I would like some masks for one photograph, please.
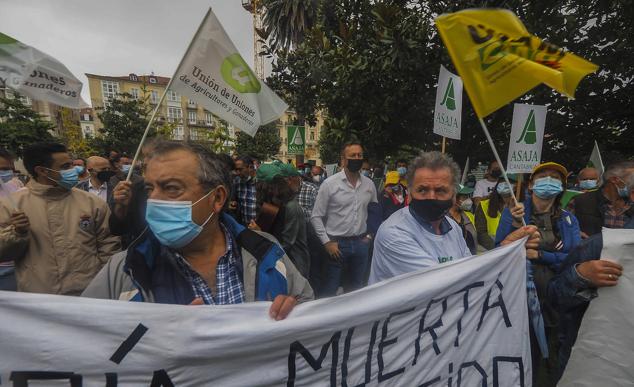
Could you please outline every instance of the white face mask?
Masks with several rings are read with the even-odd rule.
[[[469,198],[467,199],[466,199],[460,204],[460,208],[464,211],[471,211],[472,209],[473,203],[471,199]]]
[[[314,175],[313,177],[312,175],[312,180],[316,183],[320,183],[321,181],[321,175]]]

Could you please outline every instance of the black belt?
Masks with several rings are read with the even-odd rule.
[[[331,237],[331,240],[338,241],[357,240],[362,239],[366,237],[367,233],[363,233],[363,234],[355,236],[335,236]]]

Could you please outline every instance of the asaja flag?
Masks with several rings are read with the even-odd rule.
[[[599,175],[602,175],[604,171],[604,167],[598,146],[597,142],[595,141],[593,150],[588,163],[588,166],[596,168],[599,172]]]
[[[462,80],[456,75],[448,71],[445,67],[441,65],[438,82],[436,97],[433,132],[436,134],[446,137],[459,140],[461,137],[461,122],[462,100]]]
[[[546,106],[522,104],[515,104],[514,109],[507,164],[507,173],[529,173],[540,163],[547,109]]]
[[[88,106],[81,98],[82,83],[61,63],[54,58],[5,34],[0,33],[0,84],[4,84],[19,93],[34,99],[50,102],[58,105],[73,108]]]
[[[172,82],[171,89],[195,101],[216,115],[239,128],[253,137],[260,126],[275,120],[281,116],[288,106],[256,76],[241,56],[213,12],[209,9],[178,68]]]
[[[287,128],[287,154],[292,155],[303,155],[305,150],[305,127],[301,126],[297,126],[289,125]]]
[[[498,9],[470,9],[440,16],[435,21],[441,37],[463,82],[476,113],[480,117],[486,116],[542,83],[572,98],[578,84],[583,77],[597,70],[597,66],[553,44],[544,41],[530,34],[519,19],[510,11]]]

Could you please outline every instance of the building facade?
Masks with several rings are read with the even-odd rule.
[[[311,126],[306,122],[299,120],[296,113],[289,109],[280,119],[277,125],[281,141],[281,145],[278,154],[274,157],[288,163],[300,164],[305,163],[310,163],[314,165],[322,165],[319,153],[318,142],[324,123],[324,115],[319,111],[316,116],[317,119],[315,126]],[[304,155],[289,155],[288,148],[288,125],[297,125],[305,127],[304,151]]]
[[[169,78],[155,75],[142,75],[130,74],[126,76],[110,76],[91,74],[86,74],[89,81],[89,87],[91,102],[94,111],[98,112],[107,107],[111,100],[120,94],[127,93],[136,99],[147,99],[152,109],[156,107],[169,82]],[[156,120],[160,123],[166,122],[175,125],[171,137],[176,140],[185,140],[204,141],[206,132],[219,127],[218,118],[195,102],[169,89],[159,108]],[[96,134],[104,128],[97,114],[93,114],[93,128]],[[229,126],[228,134],[231,139],[235,139],[235,129]],[[82,122],[83,130],[85,126]]]

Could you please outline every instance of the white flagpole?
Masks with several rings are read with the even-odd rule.
[[[466,181],[469,167],[469,157],[467,157],[461,180],[461,183],[459,184],[463,185]]]
[[[147,125],[136,152],[126,179],[126,181],[130,181],[134,168],[140,154],[140,152],[148,134],[152,123],[165,98],[166,94],[170,87],[174,78],[177,74],[185,58],[188,54],[191,48],[193,43],[196,39],[200,32],[202,27],[209,16],[211,12],[211,7],[209,9],[191,40],[174,73],[172,77],[171,77],[154,110]]]
[[[478,117],[479,121],[481,125],[496,159],[501,169],[505,182],[511,187],[512,187],[509,180],[507,175],[506,170],[500,158],[493,141],[488,130],[484,121],[482,118]],[[518,201],[513,190],[511,189],[511,195],[515,204],[518,205]],[[526,223],[523,217],[522,219],[522,224],[526,227]]]

